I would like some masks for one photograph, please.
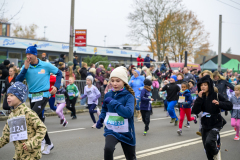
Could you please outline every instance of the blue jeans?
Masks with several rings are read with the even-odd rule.
[[[140,109],[140,100],[141,102],[140,96],[137,96],[136,99],[136,106],[135,107],[138,112]]]
[[[164,107],[167,112],[167,108],[168,104],[167,105],[167,100],[165,98],[164,103]]]
[[[177,118],[174,108],[177,103],[177,101],[167,101],[167,106],[168,104],[167,110],[171,118],[176,118],[176,120],[178,120],[178,116]]]
[[[96,108],[96,104],[88,104],[90,116],[93,122],[93,123],[97,123],[96,122],[95,118],[94,113],[97,113],[97,110],[93,110]]]
[[[86,99],[88,98],[84,97],[86,98],[81,99],[80,104],[82,105],[86,104]],[[81,94],[81,98],[83,95],[85,94]]]
[[[54,105],[55,101],[55,97],[51,97],[49,100],[50,109],[53,109],[51,110],[56,111],[57,107],[55,106]]]

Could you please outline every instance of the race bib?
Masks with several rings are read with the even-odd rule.
[[[107,128],[107,129],[112,130],[115,132],[121,133],[122,132],[129,132],[128,121],[128,119],[125,119],[117,114],[118,113],[111,113],[107,112],[104,122],[104,123]]]
[[[10,119],[7,120],[10,130],[10,142],[15,141],[23,140],[27,140],[28,139],[27,130],[25,115],[22,116],[14,117]]]
[[[65,98],[64,94],[56,94],[56,102],[59,103],[65,103],[66,101],[65,102]]]
[[[178,104],[179,103],[181,103],[185,102],[185,97],[183,96],[179,96]]]
[[[32,98],[31,102],[35,102],[43,100],[43,92],[38,93],[32,94]]]
[[[196,100],[197,97],[196,94],[191,94],[192,100]]]
[[[73,96],[75,92],[73,90],[69,90],[68,93],[69,96]]]

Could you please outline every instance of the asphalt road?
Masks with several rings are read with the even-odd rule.
[[[163,111],[163,108],[157,108],[153,109],[154,114],[151,117],[150,129],[146,137],[142,135],[144,127],[143,122],[135,122],[136,138],[137,143],[136,147],[137,155],[137,159],[146,160],[159,160],[157,159],[166,160],[203,160],[207,159],[203,148],[201,138],[195,134],[198,129],[198,124],[196,125],[191,121],[191,129],[183,128],[183,136],[179,136],[177,133],[178,126],[175,126],[169,123],[170,119],[165,116],[166,112]],[[71,120],[70,115],[66,115],[66,117],[69,121],[68,127],[64,128],[59,124],[59,118],[56,116],[47,118],[45,123],[48,128],[49,135],[55,147],[49,155],[43,155],[42,159],[45,160],[49,159],[54,160],[103,160],[103,151],[105,143],[105,139],[103,136],[103,129],[100,130],[91,128],[92,122],[88,113],[82,113],[77,115],[78,119],[76,120]],[[228,122],[221,132],[222,141],[221,155],[222,153],[222,160],[240,160],[240,142],[233,140],[235,133],[230,124],[230,115],[225,117]],[[0,160],[5,160],[12,159],[14,152],[14,145],[11,143],[0,149]],[[114,153],[114,159],[124,160],[124,158],[122,149],[120,144],[118,144]],[[2,120],[0,123],[0,130],[2,131],[5,124]]]

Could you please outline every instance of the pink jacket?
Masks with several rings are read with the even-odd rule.
[[[153,88],[159,88],[159,83],[156,79],[156,81],[153,81],[152,84]]]

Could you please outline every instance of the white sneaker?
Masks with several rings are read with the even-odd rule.
[[[97,106],[97,114],[98,118],[101,113],[99,108]]]
[[[45,139],[43,139],[41,143],[41,151],[42,153],[45,148],[46,144],[46,143]]]
[[[51,143],[51,145],[46,144],[46,146],[43,152],[41,153],[46,155],[49,154],[50,154],[50,152],[54,147],[53,143]]]
[[[92,127],[92,128],[96,128],[96,122]]]

